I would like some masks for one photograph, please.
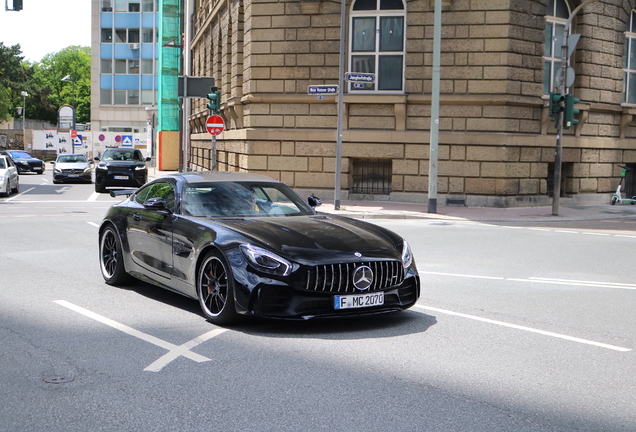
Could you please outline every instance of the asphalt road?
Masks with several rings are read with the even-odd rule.
[[[106,194],[96,195],[92,185],[52,185],[50,171],[41,176],[21,175],[21,194],[0,200],[0,431],[211,431],[636,431],[636,379],[634,373],[636,338],[636,285],[633,275],[636,226],[635,221],[558,224],[496,224],[426,220],[373,220],[405,236],[412,247],[425,287],[417,306],[403,313],[353,319],[294,322],[249,321],[222,329],[203,320],[196,302],[141,282],[120,288],[105,285],[97,261],[97,228],[108,206],[117,201]]]

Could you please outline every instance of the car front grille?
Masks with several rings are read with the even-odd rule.
[[[134,170],[134,168],[128,167],[110,166],[109,169],[109,173],[118,173],[131,174]]]
[[[353,275],[356,269],[362,266],[367,266],[373,271],[373,280],[371,286],[366,291],[378,291],[401,284],[404,280],[405,276],[404,269],[402,263],[398,261],[372,261],[370,262],[346,263],[327,265],[320,265],[309,268],[302,280],[302,288],[309,291],[320,292],[349,293],[359,292],[353,284]]]

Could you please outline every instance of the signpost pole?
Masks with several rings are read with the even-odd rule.
[[[343,80],[345,71],[344,67],[345,59],[345,40],[346,18],[346,0],[341,0],[341,14],[340,37],[339,79],[338,103],[337,118],[337,132],[336,155],[335,178],[334,205],[334,210],[340,210],[340,197],[342,161],[342,128],[343,106],[343,99],[344,89]]]
[[[216,163],[216,135],[212,135],[211,146],[211,171],[215,171],[217,170]]]

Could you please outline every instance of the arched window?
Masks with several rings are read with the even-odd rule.
[[[375,83],[349,83],[349,92],[362,91],[403,91],[404,81],[405,25],[405,8],[402,0],[356,0],[352,7],[350,26],[350,56],[349,71],[354,72],[375,74]]]
[[[570,14],[569,6],[565,0],[550,0],[548,4],[546,16],[545,44],[544,53],[544,94],[549,94],[557,85],[555,78],[561,66],[561,38],[563,34],[566,22]]]
[[[625,43],[624,66],[624,82],[623,103],[636,104],[636,11],[632,11],[629,19],[627,23]]]

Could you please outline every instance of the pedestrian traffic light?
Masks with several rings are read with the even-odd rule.
[[[560,112],[565,110],[561,102],[564,101],[564,97],[559,93],[555,92],[551,92],[550,94],[549,109],[549,113],[550,117],[554,117],[555,122],[558,122],[558,117]]]
[[[13,0],[13,11],[19,11],[23,9],[23,0]]]
[[[219,113],[220,109],[220,93],[216,87],[211,87],[210,89],[211,93],[207,94],[207,99],[208,97],[209,103],[205,106],[210,110],[210,115]]]
[[[579,121],[573,117],[581,111],[573,107],[575,104],[580,102],[580,99],[574,97],[570,94],[565,95],[565,100],[564,104],[565,106],[564,110],[563,127],[566,129],[568,129],[575,125],[579,123]]]

